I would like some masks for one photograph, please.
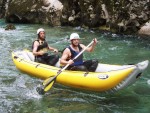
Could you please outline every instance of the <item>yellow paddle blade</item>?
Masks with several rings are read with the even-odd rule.
[[[44,87],[51,78],[50,76],[49,79],[48,77],[45,81],[44,79],[43,85]]]
[[[49,85],[44,88],[44,90],[46,93],[49,89],[50,91],[50,89],[54,83],[56,81],[52,81]]]

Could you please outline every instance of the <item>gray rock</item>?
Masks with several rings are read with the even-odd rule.
[[[148,22],[150,17],[150,1],[148,0],[127,0],[121,1],[123,0],[117,0],[117,2],[110,0],[105,1],[103,0],[31,0],[22,0],[24,1],[16,0],[9,0],[7,6],[6,4],[6,8],[5,17],[7,22],[16,23],[35,23],[48,24],[52,26],[61,26],[59,25],[65,26],[63,25],[72,26],[80,26],[81,28],[85,28],[94,29],[92,28],[108,30],[115,32],[126,33],[137,33],[140,28],[143,27],[144,23]]]

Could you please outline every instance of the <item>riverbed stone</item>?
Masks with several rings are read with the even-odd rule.
[[[5,30],[15,30],[16,29],[15,25],[11,24],[7,24],[9,25],[6,25]]]

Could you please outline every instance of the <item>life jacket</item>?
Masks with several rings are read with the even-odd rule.
[[[70,47],[71,46],[67,47],[70,51],[71,52],[71,56],[70,59],[73,59],[75,57],[82,51],[82,47],[79,45],[81,44],[78,45],[79,51],[79,52],[74,50]],[[74,60],[74,63],[70,66],[76,66],[84,64],[83,63],[83,54],[81,54],[78,58]],[[69,60],[69,59],[68,58],[68,60]]]
[[[37,51],[37,52],[43,50],[41,51],[47,52],[48,47],[48,43],[45,41],[44,40],[42,44],[41,45],[39,40],[35,40],[32,45],[32,51],[33,49],[33,45],[35,41],[38,41],[40,45],[38,46]]]

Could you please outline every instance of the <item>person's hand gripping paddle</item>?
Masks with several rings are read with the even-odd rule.
[[[41,87],[37,87],[36,89],[39,94],[42,95],[49,90],[50,90],[50,89],[54,83],[58,75],[60,75],[62,71],[64,71],[69,65],[68,63],[67,65],[57,72],[57,75],[50,77],[45,80],[44,79],[43,86]],[[88,44],[77,56],[72,59],[73,61],[79,57],[84,51],[94,43],[94,40],[92,40],[91,43]]]

